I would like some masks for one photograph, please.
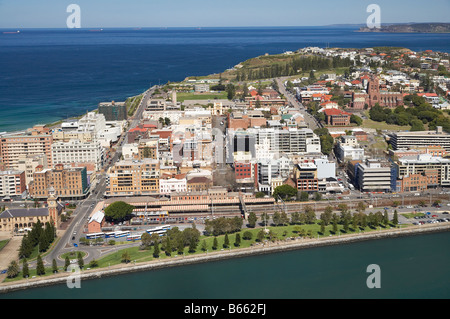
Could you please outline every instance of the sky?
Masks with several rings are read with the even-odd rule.
[[[377,4],[380,9],[380,23],[437,22],[450,22],[450,0],[434,0],[428,1],[416,0],[294,0],[129,0],[8,0],[0,0],[0,28],[67,28],[66,20],[72,13],[65,11],[70,4],[77,4],[80,9],[80,23],[81,28],[136,27],[208,27],[259,26],[317,26],[337,24],[365,24],[372,12],[367,12],[367,7],[371,4]]]

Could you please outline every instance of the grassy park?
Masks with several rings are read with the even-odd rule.
[[[338,224],[334,232],[332,224],[325,226],[323,234],[321,229],[320,220],[316,220],[313,224],[292,224],[280,226],[259,226],[255,228],[247,228],[235,233],[228,234],[229,245],[224,247],[225,235],[215,236],[217,237],[201,235],[195,251],[189,252],[189,247],[185,247],[182,254],[177,251],[173,251],[169,256],[161,249],[158,257],[154,258],[154,247],[150,246],[146,249],[140,249],[140,246],[131,246],[120,250],[114,253],[107,255],[93,264],[85,264],[83,269],[95,269],[106,268],[110,266],[119,265],[124,263],[123,258],[125,251],[129,263],[139,263],[148,262],[154,260],[165,260],[182,255],[188,255],[203,254],[214,251],[231,250],[246,248],[266,242],[282,242],[297,238],[316,238],[368,232],[395,227],[392,223],[385,225],[381,224],[377,227],[364,227],[360,226],[354,227],[351,223],[345,232],[343,224]],[[51,276],[53,272],[51,265],[45,268],[45,274],[38,277],[44,277]],[[23,280],[21,272],[17,277],[4,280],[7,282]],[[36,269],[29,268],[30,277],[36,276]],[[258,238],[258,233],[266,229],[264,237]],[[217,238],[217,248],[213,249],[214,238]],[[238,233],[240,237],[240,243],[236,246],[236,239]],[[83,252],[83,246],[80,246],[77,251]],[[58,272],[64,272],[63,268],[59,266]],[[400,227],[407,227],[407,225],[400,225]],[[104,245],[109,245],[106,241]],[[249,234],[249,238],[245,237]]]

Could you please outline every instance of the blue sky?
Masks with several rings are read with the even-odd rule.
[[[381,7],[381,23],[428,22],[450,22],[450,0],[419,1],[415,0],[346,0],[235,0],[96,0],[0,0],[0,28],[66,28],[66,18],[71,14],[66,12],[67,5],[74,3],[81,7],[81,27],[209,27],[242,26],[314,26],[336,24],[350,24],[365,23],[367,18],[371,14],[366,12],[367,5],[374,3]]]

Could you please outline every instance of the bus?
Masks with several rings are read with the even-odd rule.
[[[88,234],[86,235],[86,239],[91,239],[102,238],[106,235],[102,232],[100,233],[96,233]]]
[[[105,233],[105,238],[113,238],[115,236],[115,232],[109,232]]]
[[[153,232],[159,235],[160,236],[164,236],[162,235],[166,234],[166,230],[160,230]]]
[[[161,226],[158,226],[154,228],[150,229],[147,230],[148,233],[151,234],[155,232],[161,231],[162,230],[166,231],[171,229],[171,226],[169,225],[165,225]]]
[[[117,231],[116,233],[115,231],[114,237],[117,238],[121,237],[125,237],[129,235],[130,235],[130,231]]]
[[[130,241],[141,240],[141,235],[131,235],[127,236],[127,241]]]

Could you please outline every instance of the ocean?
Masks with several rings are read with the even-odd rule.
[[[379,46],[399,46],[418,51],[427,49],[450,52],[450,34],[423,34],[359,33],[355,27],[248,27],[244,28],[176,28],[108,29],[98,32],[93,32],[87,29],[22,29],[20,33],[15,34],[0,32],[0,132],[22,130],[37,124],[43,124],[79,115],[97,108],[98,103],[111,100],[120,101],[143,92],[152,85],[182,80],[187,77],[219,73],[247,59],[267,53],[276,54],[309,46],[355,48]]]
[[[82,281],[79,288],[68,288],[66,284],[23,290],[0,295],[0,299],[136,299],[228,299],[232,300],[249,299],[255,300],[274,299],[445,299],[450,298],[450,276],[448,270],[450,263],[450,254],[448,248],[450,240],[450,232],[427,234],[358,242],[334,246],[327,246],[254,256],[162,269],[146,271]],[[368,265],[378,265],[378,280],[372,281],[370,277],[374,274],[373,270],[368,269]],[[366,282],[379,282],[379,288],[370,288]]]

